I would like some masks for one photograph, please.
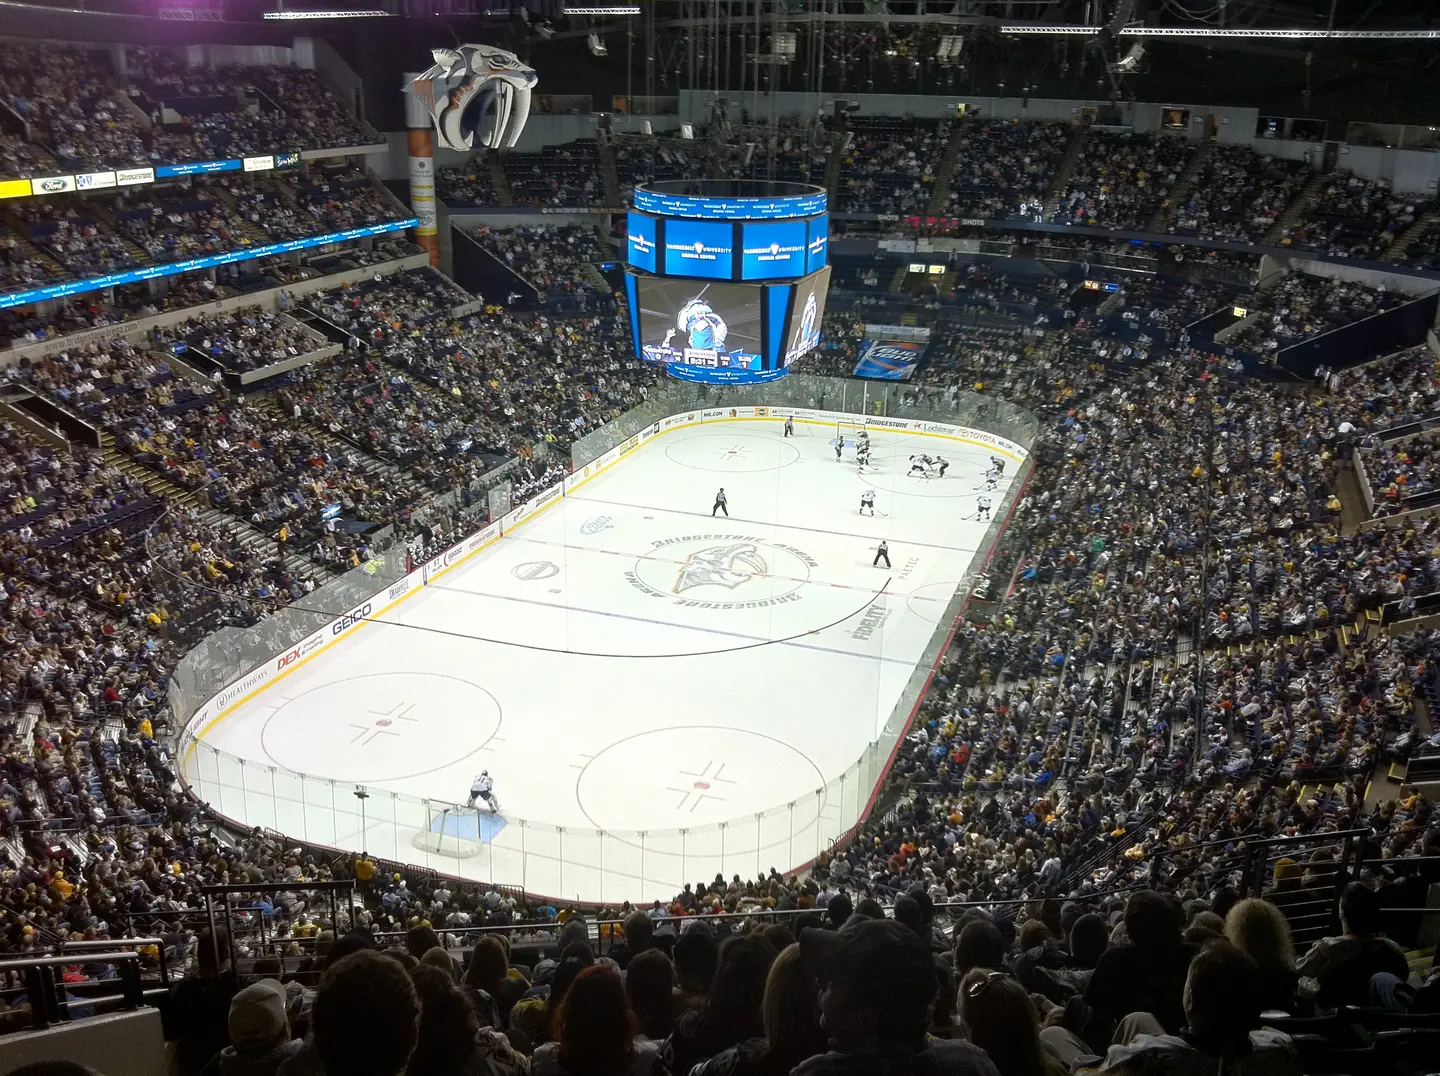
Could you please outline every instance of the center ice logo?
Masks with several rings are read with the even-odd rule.
[[[697,587],[717,585],[733,590],[755,576],[767,574],[768,565],[753,543],[739,542],[695,551],[683,562],[671,592],[679,594]]]
[[[784,543],[769,541],[734,532],[718,532],[654,540],[651,551],[638,559],[633,570],[624,573],[627,582],[645,596],[689,608],[715,610],[758,609],[799,601],[817,563],[808,553]]]

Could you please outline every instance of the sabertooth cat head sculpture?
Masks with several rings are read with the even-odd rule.
[[[514,147],[529,116],[532,92],[539,79],[535,70],[521,62],[514,54],[488,45],[464,44],[456,47],[431,50],[435,64],[413,80],[413,92],[430,112],[441,147],[468,152],[481,145],[496,150]]]

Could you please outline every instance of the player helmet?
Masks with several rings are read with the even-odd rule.
[[[677,329],[686,335],[690,347],[699,350],[722,350],[729,332],[726,323],[701,297],[689,301],[680,308],[676,321]]]

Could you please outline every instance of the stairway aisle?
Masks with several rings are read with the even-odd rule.
[[[1300,216],[1313,205],[1318,198],[1328,179],[1325,173],[1316,172],[1310,177],[1297,195],[1277,219],[1261,240],[1262,245],[1278,246],[1289,233]]]
[[[930,216],[935,217],[947,215],[954,170],[959,151],[970,129],[969,123],[962,121],[956,123],[952,128],[945,148],[935,169],[931,198],[927,211]]]
[[[497,151],[487,150],[485,154],[485,161],[498,204],[503,207],[515,206],[514,195],[500,155]]]
[[[1044,220],[1049,221],[1053,219],[1061,197],[1067,189],[1079,158],[1088,140],[1090,129],[1088,125],[1076,124],[1064,156],[1047,192],[1044,204]]]
[[[1418,239],[1434,228],[1440,220],[1440,210],[1433,209],[1423,214],[1392,242],[1383,260],[1394,265],[1401,263],[1410,246]]]
[[[1216,143],[1205,141],[1197,145],[1174,185],[1149,223],[1149,232],[1165,232],[1175,218],[1178,207],[1184,204],[1189,198],[1199,174],[1215,153]]]
[[[271,537],[250,523],[213,507],[202,493],[183,489],[115,447],[114,437],[103,433],[100,455],[107,463],[139,481],[149,493],[166,499],[177,511],[193,511],[199,519],[255,555],[270,559],[276,555],[275,543]],[[313,579],[318,585],[333,577],[332,573],[307,558],[288,553],[283,560],[286,567],[298,576]]]

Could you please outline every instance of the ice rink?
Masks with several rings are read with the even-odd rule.
[[[850,443],[836,462],[834,425],[802,422],[788,439],[777,420],[736,420],[661,433],[503,537],[199,731],[202,743],[246,761],[239,774],[192,748],[186,772],[214,766],[227,787],[217,806],[232,818],[323,843],[511,885],[567,901],[650,900],[701,878],[797,867],[855,822],[887,760],[871,745],[896,710],[909,680],[931,668],[926,651],[989,523],[975,518],[982,476],[995,449],[949,437],[872,430],[873,467],[859,475]],[[484,769],[495,779],[499,816],[477,820],[419,811],[418,799],[463,804],[473,776]],[[942,454],[951,464],[943,478],[907,477],[910,455]],[[1021,461],[1009,456],[999,488],[990,493],[997,511]],[[731,517],[711,517],[712,501],[723,485]],[[891,568],[871,564],[880,539],[889,540]],[[858,514],[860,494],[876,491],[876,515]]]

